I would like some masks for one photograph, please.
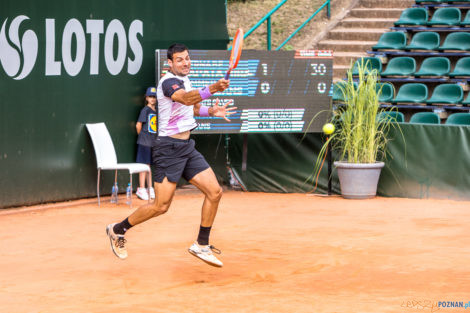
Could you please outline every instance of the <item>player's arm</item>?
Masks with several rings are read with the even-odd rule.
[[[194,105],[211,96],[215,93],[223,91],[229,87],[229,80],[221,79],[214,84],[206,86],[202,88],[189,91],[184,90],[184,84],[181,80],[175,79],[167,79],[162,85],[165,96],[169,96],[172,100],[186,105]]]

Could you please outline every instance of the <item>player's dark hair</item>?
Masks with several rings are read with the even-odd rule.
[[[188,48],[183,44],[179,43],[175,43],[170,46],[167,51],[167,58],[173,61],[173,54],[183,52],[188,50]]]

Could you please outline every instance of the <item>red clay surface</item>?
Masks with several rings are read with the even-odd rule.
[[[0,211],[0,234],[2,249],[0,260],[0,312],[235,312],[467,312],[463,309],[438,308],[438,301],[470,301],[470,202],[384,198],[368,200],[345,200],[339,197],[323,197],[301,194],[281,194],[225,192],[211,236],[211,243],[223,251],[220,257],[224,264],[222,269],[211,267],[186,252],[197,234],[203,197],[198,191],[178,190],[169,213],[131,229],[127,234],[129,259],[121,261],[112,254],[105,232],[106,224],[124,219],[132,210],[124,204],[112,205],[108,199],[99,208],[95,199],[31,208]],[[145,203],[136,199],[134,205]]]

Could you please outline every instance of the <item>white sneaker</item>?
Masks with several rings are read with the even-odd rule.
[[[128,255],[125,245],[126,241],[124,237],[124,235],[115,234],[113,230],[114,225],[116,225],[116,223],[112,223],[114,224],[109,224],[106,228],[106,232],[110,240],[111,249],[115,255],[121,259],[125,259],[129,256]]]
[[[155,199],[155,191],[153,187],[150,187],[150,197],[151,199]]]
[[[211,245],[199,245],[196,241],[188,250],[191,254],[199,258],[208,264],[217,267],[222,267],[223,263],[214,256],[212,252],[219,254],[222,252]]]
[[[139,198],[143,200],[147,200],[148,201],[149,199],[148,194],[146,188],[140,188],[140,186],[137,190],[136,194]]]

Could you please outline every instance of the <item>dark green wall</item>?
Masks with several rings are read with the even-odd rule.
[[[173,42],[183,42],[191,49],[226,49],[228,41],[226,25],[226,2],[219,0],[178,1],[156,0],[125,1],[121,0],[86,0],[76,1],[50,0],[46,1],[24,0],[1,0],[0,5],[0,21],[4,28],[0,41],[0,131],[0,208],[14,206],[71,199],[96,195],[96,163],[91,141],[84,127],[86,122],[105,122],[112,136],[120,162],[133,162],[135,155],[135,121],[143,104],[142,96],[146,88],[155,82],[154,49],[165,49]],[[125,60],[121,71],[110,73],[105,60],[105,40],[109,25],[117,19],[123,27],[125,35],[124,45]],[[64,27],[68,24],[82,27],[85,41],[77,44],[78,35],[71,36],[73,42],[68,45],[71,53],[62,55]],[[87,20],[103,24],[103,32],[99,35],[98,58],[91,58],[91,34],[87,33]],[[35,42],[34,35],[37,40],[37,56],[31,72],[22,79],[15,79],[25,69]],[[50,50],[55,52],[53,61],[60,62],[60,75],[46,75],[46,59],[52,60]],[[142,47],[142,62],[136,73],[128,73],[129,60],[136,61],[135,45]],[[110,29],[109,39],[113,60],[118,59],[118,35],[113,36]],[[46,42],[46,19],[54,20],[55,36],[48,36]],[[142,22],[142,34],[130,35],[130,24]],[[80,59],[80,51],[85,53],[82,67],[75,71],[68,65]],[[112,174],[104,174],[103,192],[109,193]],[[17,27],[18,40],[15,39],[15,28],[11,23],[20,15],[27,17]],[[92,70],[91,59],[98,60],[97,75]],[[71,60],[65,69],[64,59],[68,55]],[[130,37],[134,38],[133,47],[129,42]],[[15,68],[15,56],[20,61]],[[94,28],[93,32],[97,37],[99,32]],[[52,67],[48,66],[49,74]]]
[[[462,200],[470,200],[470,130],[470,126],[457,126],[401,123],[399,128],[394,129],[389,133],[388,156],[381,174],[378,187],[378,195],[390,197],[431,198]],[[230,154],[233,166],[242,177],[249,191],[277,192],[312,192],[314,185],[311,175],[324,138],[321,134],[312,133],[305,136],[301,134],[248,134],[247,172],[241,172],[243,135],[231,135],[231,143]],[[319,177],[316,192],[323,193],[327,192],[327,165],[326,161]],[[338,178],[333,166],[332,187],[334,193],[340,193]]]

